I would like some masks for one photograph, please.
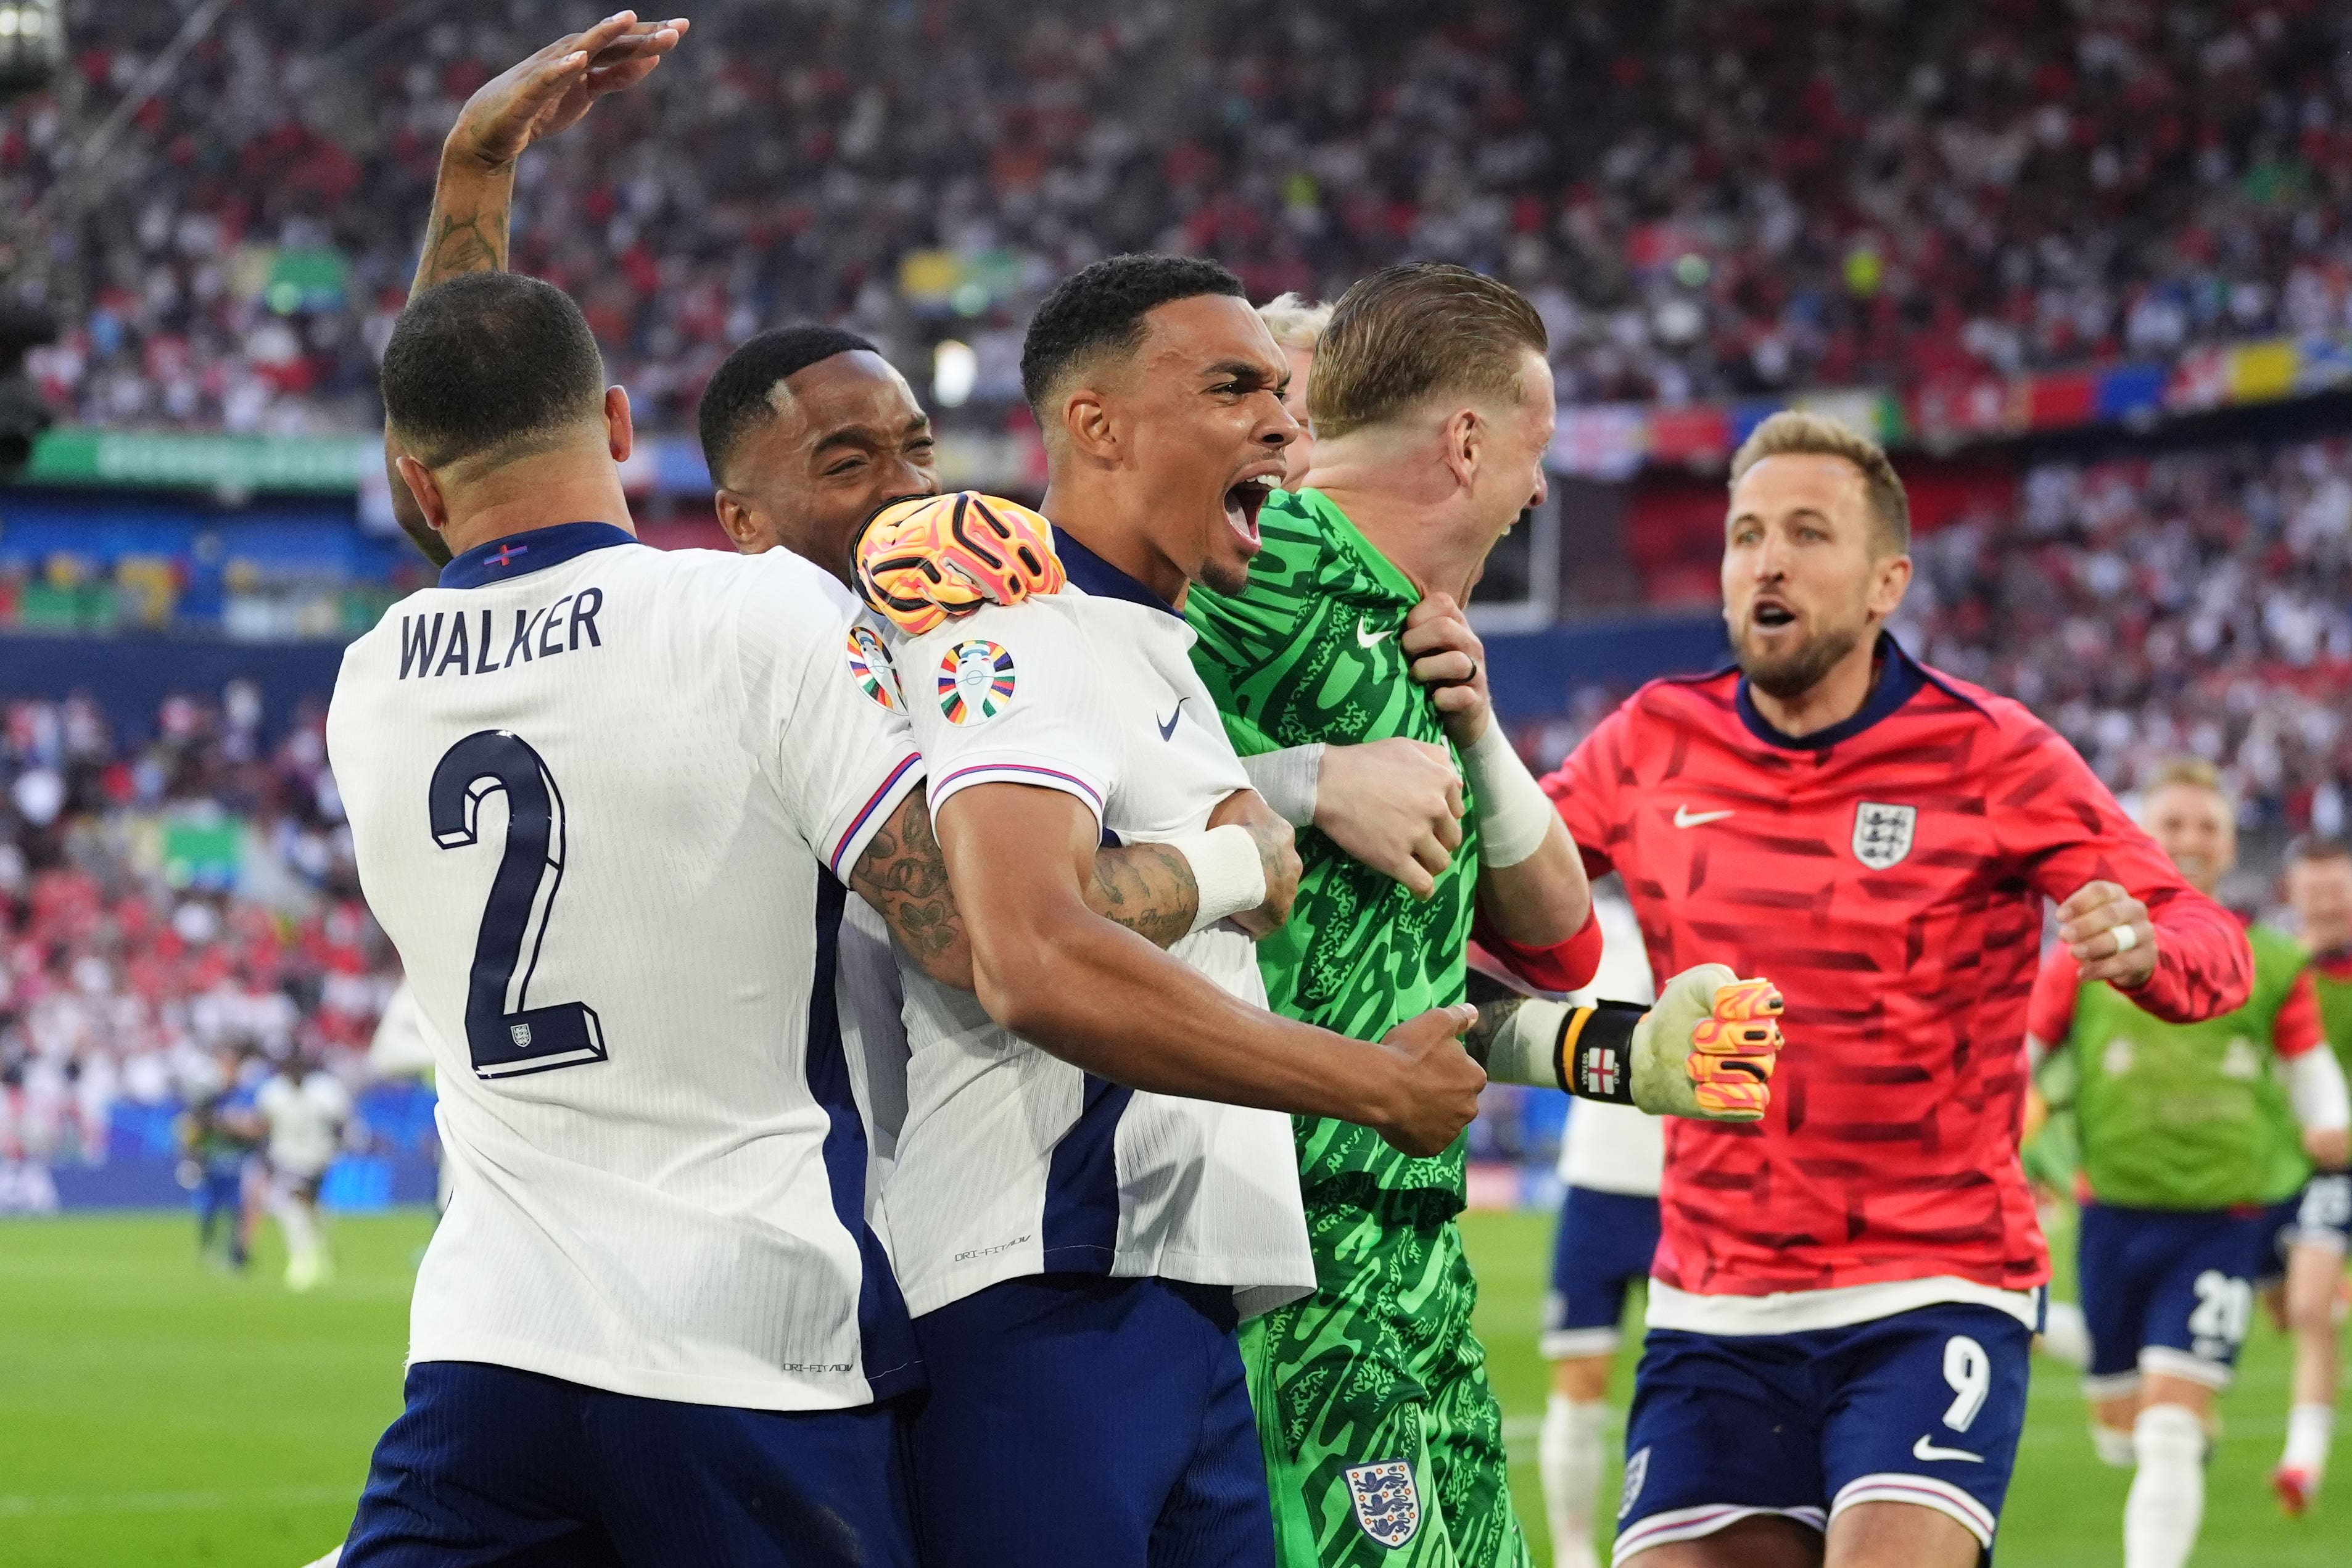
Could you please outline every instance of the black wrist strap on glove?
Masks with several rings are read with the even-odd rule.
[[[1633,1105],[1631,1044],[1636,1025],[1648,1010],[1646,1006],[1606,1000],[1571,1010],[1555,1050],[1554,1064],[1561,1089],[1577,1097],[1620,1105]]]

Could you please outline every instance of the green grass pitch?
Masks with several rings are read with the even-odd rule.
[[[276,1281],[282,1257],[268,1234],[249,1277],[225,1278],[194,1261],[190,1222],[176,1215],[0,1222],[0,1564],[18,1568],[161,1563],[293,1568],[328,1549],[345,1529],[373,1439],[396,1411],[409,1279],[430,1219],[402,1214],[336,1224],[339,1280],[311,1297],[291,1297]],[[2284,1428],[2288,1353],[2277,1333],[2258,1324],[2210,1475],[2207,1522],[2197,1563],[2215,1568],[2342,1568],[2352,1560],[2352,1492],[2340,1493],[2300,1523],[2281,1517],[2263,1483]],[[2038,1366],[2030,1425],[2001,1537],[2001,1568],[2104,1568],[2119,1561],[2119,1513],[2128,1477],[2096,1464],[2083,1435],[2083,1408],[2071,1371]],[[1547,1379],[1532,1339],[1548,1254],[1548,1215],[1471,1215],[1467,1233],[1484,1288],[1478,1320],[1509,1422],[1515,1490],[1540,1563],[1549,1560],[1532,1450]],[[2337,1488],[2352,1487],[2352,1454],[2339,1453]]]

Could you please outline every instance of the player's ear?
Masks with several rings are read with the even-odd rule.
[[[1912,560],[1906,552],[1889,557],[1874,563],[1872,587],[1868,606],[1873,615],[1882,620],[1891,617],[1906,595],[1914,572]]]
[[[627,462],[633,449],[634,435],[629,399],[624,387],[614,385],[607,388],[604,396],[604,416],[607,435],[608,449],[615,464]]]
[[[1118,434],[1103,397],[1092,388],[1081,387],[1069,395],[1063,406],[1064,431],[1076,451],[1105,462],[1116,461],[1119,449]]]
[[[1466,490],[1474,485],[1476,469],[1484,452],[1487,432],[1476,409],[1465,405],[1455,410],[1443,424],[1441,437],[1441,459],[1460,488]]]
[[[761,542],[761,529],[749,503],[743,497],[730,489],[720,489],[714,492],[714,506],[721,527],[740,554],[757,554],[765,547]]]
[[[414,499],[426,526],[437,537],[445,530],[448,520],[448,508],[436,476],[413,456],[402,451],[394,457],[394,464],[400,478]]]

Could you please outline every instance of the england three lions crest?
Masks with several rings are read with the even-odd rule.
[[[1411,1466],[1402,1459],[1350,1467],[1344,1473],[1356,1517],[1364,1532],[1385,1548],[1395,1549],[1407,1543],[1416,1535],[1423,1514]]]
[[[1903,861],[1912,849],[1917,812],[1916,806],[1864,802],[1857,805],[1853,837],[1853,848],[1856,858],[1870,869],[1883,871]]]

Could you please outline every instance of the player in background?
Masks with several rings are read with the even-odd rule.
[[[353,1109],[349,1090],[314,1058],[299,1054],[289,1066],[262,1083],[254,1096],[254,1108],[267,1127],[264,1154],[269,1175],[269,1204],[283,1233],[288,1252],[287,1288],[302,1293],[331,1280],[333,1265],[321,1224],[319,1197],[324,1175],[342,1148]]]
[[[1592,1537],[1611,1415],[1606,1398],[1628,1298],[1646,1283],[1659,1232],[1658,1190],[1664,1156],[1664,1121],[1629,1107],[1592,1101],[1573,1106],[1564,1132],[1558,1170],[1565,1186],[1554,1243],[1550,1287],[1545,1305],[1539,1350],[1551,1365],[1551,1384],[1539,1436],[1538,1459],[1556,1568],[1596,1568]],[[1655,990],[1638,922],[1620,889],[1595,887],[1595,917],[1603,936],[1603,955],[1590,989],[1569,999],[1584,1003],[1603,995],[1647,1005]]]
[[[209,1053],[181,1091],[187,1106],[176,1129],[183,1150],[186,1185],[194,1193],[200,1257],[216,1257],[233,1271],[242,1272],[248,1261],[250,1237],[247,1222],[245,1189],[250,1166],[264,1132],[251,1090],[241,1082],[245,1053],[226,1045]]]
[[[450,280],[411,302],[387,344],[382,381],[403,479],[454,554],[439,585],[411,595],[347,652],[327,729],[368,902],[395,943],[441,1058],[439,1120],[457,1194],[418,1270],[405,1411],[381,1443],[344,1560],[349,1563],[669,1561],[911,1563],[913,1552],[893,1398],[920,1380],[902,1304],[864,1213],[866,1154],[840,1035],[833,956],[847,888],[882,910],[904,950],[952,982],[970,963],[940,898],[903,879],[921,764],[898,720],[860,689],[843,660],[835,585],[794,557],[653,552],[635,544],[618,477],[633,432],[576,305],[541,282],[488,272]]]
[[[2289,1512],[2300,1514],[2315,1500],[2323,1482],[2331,1443],[2340,1369],[2345,1258],[2352,1239],[2352,1181],[2337,1163],[2315,1173],[2297,1201],[2282,1302],[2278,1303],[2296,1349],[2285,1449],[2273,1477],[2274,1489]],[[2305,837],[2289,847],[2284,878],[2285,895],[2312,960],[2308,970],[2324,1034],[2343,1069],[2352,1074],[2352,847],[2340,838]]]
[[[1301,430],[1286,452],[1286,465],[1281,486],[1286,490],[1300,489],[1311,467],[1314,442],[1307,398],[1312,369],[1319,338],[1330,321],[1333,307],[1329,304],[1308,304],[1297,294],[1286,292],[1258,307],[1258,313],[1287,362],[1290,374],[1283,394],[1283,404]]]
[[[909,708],[934,773],[938,827],[970,931],[982,1013],[909,980],[909,1114],[884,1208],[935,1388],[913,1431],[927,1552],[934,1562],[1264,1563],[1274,1555],[1268,1496],[1234,1328],[1314,1285],[1284,1111],[1360,1119],[1409,1151],[1442,1150],[1469,1120],[1483,1076],[1455,1043],[1470,1008],[1429,1008],[1369,1045],[1268,1015],[1251,938],[1270,922],[1222,921],[1260,898],[1253,858],[1218,817],[1244,775],[1192,664],[1181,607],[1203,582],[1236,587],[1257,544],[1255,523],[1297,427],[1278,402],[1286,367],[1233,275],[1212,262],[1132,255],[1097,263],[1057,286],[1035,313],[1024,349],[1024,384],[1048,443],[1048,496],[1070,588],[951,622],[923,605],[898,662],[921,693]],[[1166,956],[1088,911],[1079,895],[1102,841],[1186,833],[1202,888],[1200,926]],[[898,544],[957,527],[985,498],[960,496],[886,510],[861,548],[861,574],[885,603],[902,569]]]
[[[2247,931],[2254,962],[2252,991],[2243,1006],[2196,1024],[2158,1021],[2109,983],[2084,980],[2073,954],[2060,946],[2045,956],[2028,1014],[2030,1057],[2070,1047],[2077,1080],[2073,1100],[2086,1196],[2081,1207],[2079,1288],[2093,1349],[2084,1391],[2093,1403],[2093,1440],[2104,1460],[2138,1467],[2124,1510],[2125,1568],[2179,1568],[2192,1552],[2201,1516],[2207,1436],[2247,1329],[2262,1254],[2272,1246],[2271,1207],[2299,1191],[2310,1169],[2304,1145],[2340,1164],[2348,1119],[2343,1074],[2324,1039],[2305,952],[2286,934],[2257,922]],[[2210,763],[2188,757],[2160,767],[2143,793],[2144,825],[2191,883],[2210,898],[2236,862],[2235,809]]]
[[[1546,784],[1593,874],[1621,872],[1658,973],[1717,953],[1786,989],[1790,1052],[1758,1125],[1670,1124],[1643,1356],[1637,1374],[1614,1562],[1649,1568],[1773,1568],[1832,1562],[1843,1568],[1961,1568],[1990,1549],[2015,1455],[2048,1258],[2016,1152],[2026,1073],[2021,1040],[2046,898],[2059,900],[2060,936],[2089,978],[2116,982],[2156,1016],[2194,1022],[2243,1004],[2252,963],[2238,923],[2184,881],[2063,740],[2018,704],[1918,665],[1884,629],[1910,580],[1907,500],[1881,448],[1833,421],[1786,412],[1763,422],[1733,459],[1721,583],[1736,668],[1648,684],[1596,729]]]

